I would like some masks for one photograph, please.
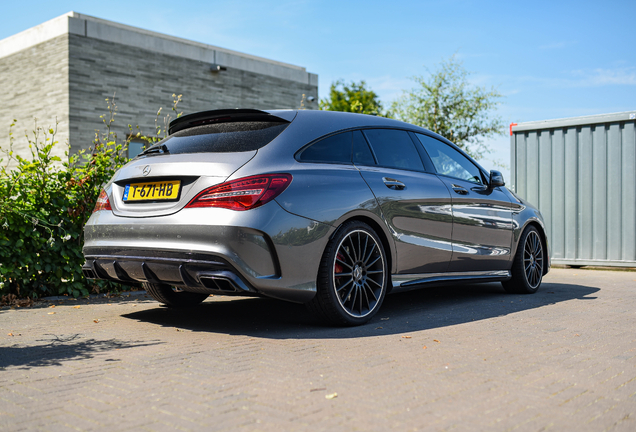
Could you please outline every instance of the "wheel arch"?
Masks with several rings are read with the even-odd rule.
[[[341,226],[350,221],[357,221],[362,222],[370,226],[375,231],[379,238],[385,251],[385,255],[387,260],[387,268],[391,270],[388,273],[388,285],[387,293],[391,291],[392,287],[391,275],[395,258],[394,253],[394,249],[391,245],[389,238],[386,232],[386,228],[379,222],[369,216],[361,214],[357,214],[344,220],[339,224],[337,229],[333,231],[332,237],[336,235],[334,234],[339,230]]]

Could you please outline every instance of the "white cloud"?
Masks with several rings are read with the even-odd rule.
[[[632,67],[623,67],[625,68],[607,69],[602,69],[600,68],[592,70],[577,70],[572,72],[573,75],[581,78],[575,81],[575,86],[588,87],[592,87],[610,85],[636,85],[636,68]]]
[[[559,76],[504,75],[500,76],[493,76],[490,80],[491,82],[498,80],[505,85],[503,89],[500,86],[500,91],[507,96],[522,92],[534,91],[538,88],[570,88],[593,87],[616,86],[631,86],[636,85],[636,67],[620,67],[618,68],[608,68],[582,69],[562,72]]]

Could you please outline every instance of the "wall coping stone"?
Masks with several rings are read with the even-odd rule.
[[[72,34],[140,48],[150,51],[222,66],[294,81],[314,86],[318,86],[318,75],[306,72],[306,68],[197,42],[110,21],[71,11],[46,22],[1,40],[0,41],[0,58],[8,56],[64,34]]]

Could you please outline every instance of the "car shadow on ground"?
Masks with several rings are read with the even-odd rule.
[[[270,299],[252,298],[237,298],[231,301],[208,301],[194,308],[183,310],[174,310],[163,306],[122,315],[126,318],[163,326],[202,332],[208,332],[276,339],[339,338],[354,338],[386,335],[432,329],[492,318],[572,300],[594,301],[598,288],[579,285],[552,283],[543,283],[539,291],[532,295],[520,295],[506,294],[499,283],[428,288],[402,293],[388,294],[378,314],[364,326],[344,328],[326,326],[308,313],[304,306]]]

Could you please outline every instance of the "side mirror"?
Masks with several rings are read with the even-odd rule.
[[[498,187],[501,186],[505,186],[505,184],[503,176],[501,172],[495,170],[491,170],[490,173],[490,179],[489,184],[490,188]]]

